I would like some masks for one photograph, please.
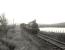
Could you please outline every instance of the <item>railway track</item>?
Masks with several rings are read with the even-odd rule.
[[[62,49],[60,50],[65,50],[65,43],[59,41],[55,39],[48,36],[41,34],[43,33],[38,33],[37,36],[42,39],[50,43],[58,48]]]

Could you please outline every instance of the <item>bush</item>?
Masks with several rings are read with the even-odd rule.
[[[4,13],[1,17],[0,15],[0,35],[2,34],[6,35],[4,34],[7,33],[8,29],[7,25],[7,21],[4,15]]]

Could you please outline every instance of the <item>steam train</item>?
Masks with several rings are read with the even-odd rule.
[[[32,34],[36,34],[40,31],[38,27],[38,24],[36,23],[33,24],[33,22],[31,22],[27,24],[24,23],[20,24],[20,27],[24,29],[26,31]]]

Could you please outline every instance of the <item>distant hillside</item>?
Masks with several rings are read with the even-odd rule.
[[[59,23],[53,24],[39,24],[39,27],[65,27],[65,22],[61,23]]]

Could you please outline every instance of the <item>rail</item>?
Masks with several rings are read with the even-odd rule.
[[[40,33],[38,33],[37,36],[44,40],[45,40],[50,43],[58,47],[59,48],[63,49],[64,50],[65,50],[65,43],[59,41],[53,38],[51,38],[48,36],[44,35]]]

